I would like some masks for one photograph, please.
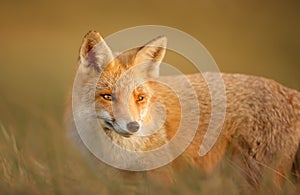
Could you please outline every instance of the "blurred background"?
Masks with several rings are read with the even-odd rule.
[[[0,154],[0,191],[9,192],[13,190],[19,191],[38,192],[42,189],[49,192],[70,192],[74,189],[90,192],[100,190],[97,181],[81,156],[66,137],[63,122],[64,103],[77,67],[77,57],[80,44],[85,33],[92,29],[99,31],[104,37],[122,29],[139,25],[147,25],[151,24],[168,26],[179,29],[191,35],[200,41],[212,55],[222,72],[243,73],[264,76],[275,80],[291,88],[300,89],[300,1],[261,1],[257,0],[249,1],[198,0],[182,1],[178,0],[124,1],[66,1],[46,0],[36,1],[32,0],[24,1],[13,0],[9,1],[2,1],[0,3]]]

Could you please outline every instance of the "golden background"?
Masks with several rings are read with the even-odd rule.
[[[2,178],[0,182],[0,191],[15,189],[40,192],[40,188],[49,192],[71,192],[71,187],[86,192],[92,192],[97,189],[89,186],[98,185],[96,181],[89,180],[92,176],[77,150],[72,146],[66,138],[63,123],[63,111],[65,98],[70,88],[77,65],[77,54],[83,35],[91,29],[99,31],[104,37],[125,28],[148,24],[163,25],[177,28],[191,35],[200,41],[212,55],[222,72],[243,73],[264,76],[275,80],[289,87],[300,90],[300,1],[244,1],[232,0],[228,1],[206,0],[194,1],[164,0],[138,1],[134,0],[126,1],[19,1],[0,1],[0,140],[0,174]],[[86,182],[81,182],[81,178],[85,178]]]

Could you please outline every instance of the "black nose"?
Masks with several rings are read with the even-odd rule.
[[[127,125],[127,129],[131,132],[133,133],[138,131],[140,126],[136,121],[132,122],[129,122]]]

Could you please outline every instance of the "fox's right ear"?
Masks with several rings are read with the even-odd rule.
[[[102,69],[113,59],[113,55],[110,49],[104,40],[101,36],[97,31],[89,31],[84,37],[80,48],[79,57],[79,61],[80,67],[82,72],[86,73],[97,72],[101,72]]]

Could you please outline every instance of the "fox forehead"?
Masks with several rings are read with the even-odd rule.
[[[99,76],[99,78],[97,86],[98,89],[111,90],[111,91],[118,87],[122,88],[127,87],[136,87],[138,86],[132,86],[137,83],[134,82],[135,77],[132,73],[132,72],[128,71],[129,69],[135,65],[134,62],[135,55],[136,53],[136,49],[131,49],[133,50],[130,50],[115,56],[115,58],[109,63],[108,63]]]

